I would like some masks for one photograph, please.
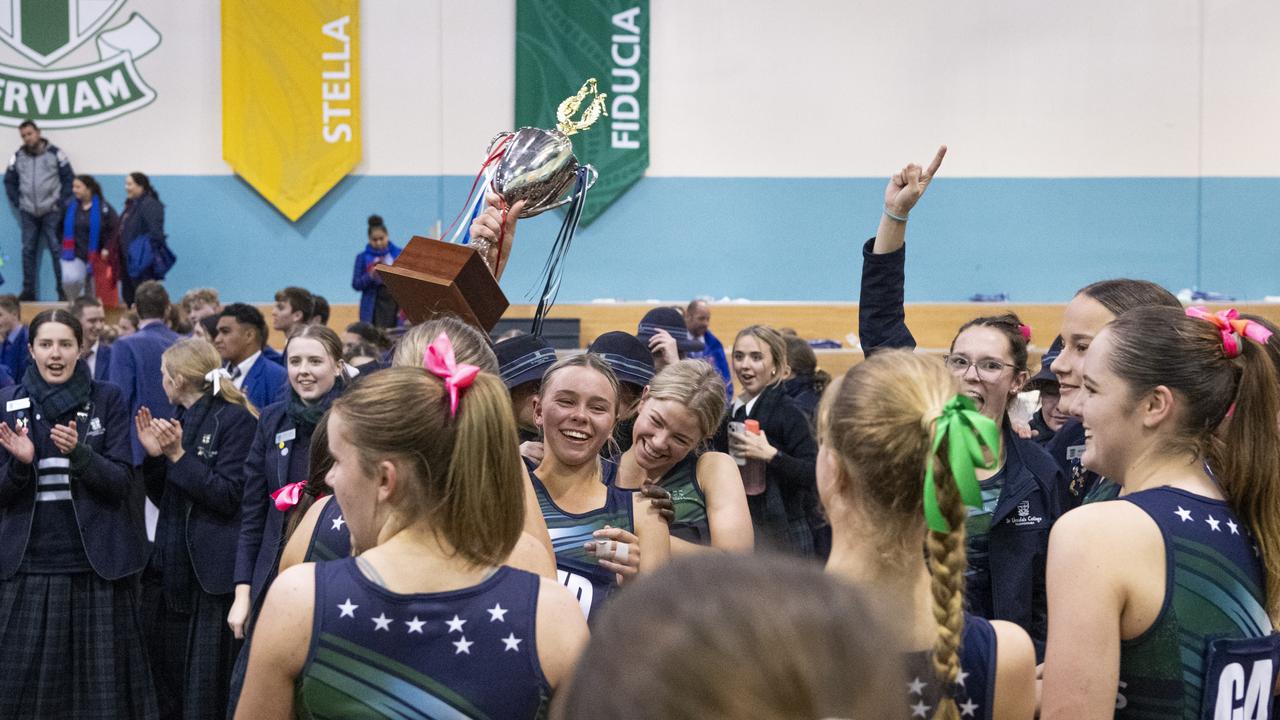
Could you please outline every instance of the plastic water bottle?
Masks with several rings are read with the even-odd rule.
[[[750,497],[764,493],[766,485],[765,478],[765,465],[763,461],[743,458],[739,460],[740,470],[743,480],[745,493]],[[745,432],[757,435],[761,434],[759,422],[754,419],[748,419],[743,423]]]

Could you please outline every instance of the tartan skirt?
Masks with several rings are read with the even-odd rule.
[[[233,598],[233,594],[213,595],[206,593],[193,581],[188,613],[173,610],[165,600],[163,588],[157,583],[144,585],[144,602],[148,648],[156,694],[162,717],[189,720],[221,720],[226,716],[230,679],[240,644],[234,637],[226,621]]]
[[[140,621],[139,593],[135,577],[109,582],[91,572],[71,574],[19,574],[0,582],[0,699],[0,718],[150,719],[159,717]]]

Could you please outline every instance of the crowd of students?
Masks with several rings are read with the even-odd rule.
[[[490,337],[450,315],[405,328],[375,271],[398,253],[376,215],[354,271],[363,320],[336,334],[316,296],[295,286],[277,292],[270,325],[284,340],[276,353],[262,313],[202,288],[173,305],[158,281],[135,287],[133,331],[108,344],[102,303],[87,297],[22,322],[18,297],[0,297],[1,358],[11,379],[0,398],[0,717],[566,717],[1261,718],[1269,717],[1280,654],[1280,420],[1280,337],[1266,320],[1182,307],[1166,290],[1139,280],[1107,280],[1084,287],[1067,305],[1058,339],[1033,377],[1027,363],[1031,332],[1014,314],[977,317],[957,329],[945,359],[917,352],[903,312],[906,224],[942,164],[944,148],[927,169],[910,164],[889,181],[877,234],[864,245],[859,326],[867,358],[837,379],[824,375],[808,345],[783,329],[749,325],[726,347],[710,332],[711,305],[659,309],[562,357],[538,336]],[[515,239],[516,223],[493,203],[472,224],[473,237]],[[1024,390],[1038,389],[1042,404],[1028,427],[1009,410]]]

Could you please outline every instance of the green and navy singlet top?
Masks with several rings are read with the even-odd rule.
[[[1125,719],[1250,720],[1268,718],[1280,655],[1280,636],[1274,633],[1265,605],[1265,575],[1253,536],[1226,503],[1174,488],[1159,487],[1119,498],[1138,506],[1156,522],[1164,539],[1167,571],[1165,596],[1161,611],[1150,628],[1139,637],[1121,642],[1120,679],[1116,717]]]
[[[698,457],[692,452],[671,468],[657,483],[670,493],[674,506],[675,518],[670,524],[670,533],[672,537],[679,538],[694,544],[710,546],[711,542],[711,534],[707,512],[706,497],[696,477]]]
[[[602,460],[602,473],[606,488],[606,500],[603,507],[584,513],[570,513],[557,506],[535,473],[529,472],[556,557],[558,579],[578,600],[585,617],[590,621],[592,613],[605,602],[616,586],[615,573],[600,566],[595,556],[584,549],[584,544],[594,539],[593,532],[608,526],[634,532],[632,491],[617,489],[613,484],[616,464]]]
[[[312,532],[312,536],[304,558],[304,562],[314,562],[341,559],[351,556],[350,535],[336,497],[331,497],[322,509]]]
[[[954,698],[962,718],[974,718],[978,720],[991,720],[993,713],[997,641],[993,627],[987,620],[965,613],[960,656],[960,669],[954,693],[947,693],[938,679],[932,660],[933,650],[908,653],[905,664],[906,671],[905,686],[908,713],[901,717],[932,718],[938,704],[949,698]]]
[[[544,716],[551,690],[539,663],[535,638],[539,577],[504,565],[477,586],[449,592],[417,594],[396,594],[366,579],[353,557],[315,565],[315,605],[311,647],[296,686],[296,715],[305,719],[394,718],[408,720],[518,719]]]

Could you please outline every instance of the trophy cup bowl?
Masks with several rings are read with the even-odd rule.
[[[563,195],[572,184],[579,167],[570,138],[559,131],[525,127],[512,132],[505,132],[496,136],[489,146],[490,154],[505,140],[504,153],[498,162],[491,180],[491,188],[510,206],[521,200],[527,203],[518,217],[529,218],[564,205],[573,199],[573,195]],[[587,188],[593,185],[597,176],[594,168],[588,165],[589,176]]]

